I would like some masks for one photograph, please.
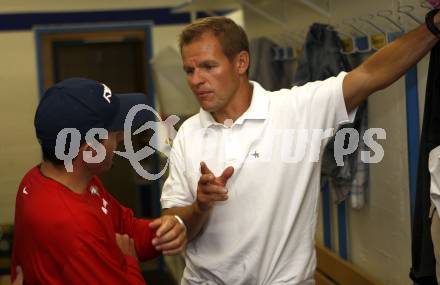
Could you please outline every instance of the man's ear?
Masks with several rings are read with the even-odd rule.
[[[246,73],[249,67],[250,61],[250,57],[248,52],[246,51],[241,51],[236,57],[236,61],[238,73],[241,75]]]

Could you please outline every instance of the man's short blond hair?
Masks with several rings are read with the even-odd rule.
[[[179,45],[181,53],[183,47],[200,38],[205,33],[211,33],[218,39],[224,53],[231,62],[236,55],[242,51],[245,51],[249,53],[249,42],[246,34],[243,28],[235,23],[234,21],[228,18],[220,16],[216,16],[214,17],[209,17],[200,19],[190,24],[184,28],[179,37]]]

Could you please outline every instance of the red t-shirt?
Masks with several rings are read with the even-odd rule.
[[[15,269],[17,265],[22,266],[25,284],[128,284],[146,284],[140,272],[139,264],[136,259],[123,254],[116,243],[115,233],[127,234],[134,239],[137,253],[141,261],[155,257],[159,255],[151,243],[155,233],[148,227],[150,221],[134,218],[132,210],[124,207],[106,191],[98,178],[93,177],[87,187],[87,191],[83,194],[75,193],[56,181],[42,175],[38,167],[34,167],[24,177],[19,187],[16,199],[15,226],[12,261],[12,278],[15,279]]]

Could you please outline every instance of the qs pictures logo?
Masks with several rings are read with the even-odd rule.
[[[140,162],[142,160],[150,156],[159,149],[158,143],[159,145],[158,126],[163,123],[168,130],[168,136],[166,141],[170,141],[175,137],[176,133],[174,126],[180,119],[174,115],[168,117],[165,121],[162,121],[160,116],[154,109],[147,105],[140,104],[131,108],[124,122],[124,140],[125,152],[115,151],[114,153],[128,159],[135,170],[141,177],[150,180],[155,180],[160,178],[165,172],[169,163],[168,157],[164,167],[160,171],[159,173],[150,173],[144,169]],[[148,145],[135,152],[133,148],[133,144],[131,138],[131,130],[136,114],[143,110],[147,110],[153,113],[158,120],[159,121],[149,121],[132,133],[136,135],[151,128],[154,132],[151,138]],[[164,153],[168,156],[168,151]]]
[[[124,125],[124,141],[125,151],[114,151],[114,153],[128,159],[135,170],[142,178],[149,180],[155,180],[160,178],[165,172],[169,163],[168,155],[171,147],[168,145],[163,152],[167,157],[166,165],[157,173],[151,173],[144,169],[141,163],[142,160],[150,156],[159,150],[160,140],[158,133],[161,128],[165,130],[166,137],[163,141],[167,142],[172,141],[176,135],[175,124],[181,119],[175,115],[169,116],[164,122],[158,113],[150,106],[143,104],[139,104],[132,107],[125,118]],[[73,159],[78,156],[81,139],[81,133],[75,128],[65,128],[58,133],[56,141],[55,153],[56,157],[64,162],[65,167],[68,172],[73,172]],[[108,139],[108,130],[101,128],[93,128],[88,131],[85,137],[85,141],[96,151],[96,155],[92,156],[92,151],[83,151],[83,160],[90,163],[100,163],[106,158],[106,148],[95,138],[102,139]],[[142,109],[152,113],[157,120],[155,121],[148,121],[133,132],[133,136],[139,134],[149,129],[153,130],[153,134],[147,145],[137,151],[134,150],[132,138],[132,129],[135,117]],[[66,154],[66,146],[68,135],[71,137],[69,147]]]

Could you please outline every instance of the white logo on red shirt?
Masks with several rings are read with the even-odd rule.
[[[99,193],[96,187],[92,185],[90,188],[90,190],[89,190],[92,195],[98,195],[99,197]]]
[[[108,203],[104,198],[102,199],[103,205],[101,208],[101,209],[107,216],[108,212],[108,209],[106,208],[108,204]]]
[[[27,195],[30,194],[26,191],[27,187],[25,186],[22,191],[23,193],[23,194]]]

